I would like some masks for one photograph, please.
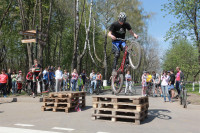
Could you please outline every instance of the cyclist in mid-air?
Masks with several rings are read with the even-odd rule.
[[[120,12],[119,16],[118,17],[118,21],[115,22],[111,24],[111,27],[110,25],[108,36],[111,37],[113,46],[112,45],[112,50],[115,55],[113,66],[113,69],[116,69],[116,64],[117,66],[118,59],[120,56],[120,49],[125,48],[126,44],[124,41],[118,40],[116,39],[118,38],[125,39],[126,29],[130,32],[131,35],[137,39],[138,37],[138,35],[132,31],[132,29],[129,23],[127,22],[126,21],[126,14],[124,12]]]

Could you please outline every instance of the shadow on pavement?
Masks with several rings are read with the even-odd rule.
[[[86,106],[83,108],[80,109],[83,111],[85,111],[92,108],[92,106]]]
[[[0,113],[3,113],[5,111],[0,111]]]
[[[149,110],[148,111],[148,118],[143,121],[142,124],[148,123],[152,121],[156,118],[158,118],[164,120],[168,120],[172,119],[172,117],[168,115],[167,114],[167,113],[171,113],[171,111],[162,109],[151,109]]]

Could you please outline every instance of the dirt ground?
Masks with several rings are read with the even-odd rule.
[[[188,93],[188,95],[187,99],[190,104],[199,105],[200,105],[200,95],[191,93]]]

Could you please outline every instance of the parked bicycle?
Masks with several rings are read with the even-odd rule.
[[[126,62],[130,61],[129,62],[129,63],[132,69],[136,69],[140,66],[141,58],[141,47],[139,43],[133,40],[129,40],[117,38],[117,40],[125,41],[125,42],[127,41],[125,48],[125,49],[122,62],[120,68],[116,71],[117,70],[113,70],[111,78],[111,86],[113,90],[114,94],[116,94],[116,95],[120,93],[122,89],[124,81],[124,71],[125,65],[127,70],[128,65],[127,67]],[[128,61],[126,61],[127,59],[127,55],[128,57]]]

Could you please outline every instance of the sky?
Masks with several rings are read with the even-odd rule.
[[[148,22],[148,33],[155,38],[158,42],[161,49],[162,55],[170,46],[170,41],[165,42],[164,40],[165,40],[164,38],[171,25],[171,22],[175,22],[177,21],[172,15],[168,15],[164,18],[163,16],[167,14],[167,12],[164,12],[160,10],[164,7],[161,6],[169,1],[167,0],[139,0],[142,2],[142,6],[146,12],[153,12],[154,14],[150,20]]]

